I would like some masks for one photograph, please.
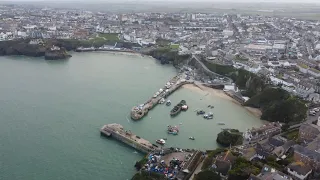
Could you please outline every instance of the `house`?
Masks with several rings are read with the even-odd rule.
[[[267,165],[265,165],[262,169],[259,175],[255,176],[256,175],[249,175],[251,176],[247,179],[249,180],[293,180],[290,176],[276,170]]]
[[[296,143],[294,142],[296,141],[290,140],[286,142],[282,145],[275,148],[272,153],[278,157],[281,157],[287,153],[289,149],[295,145]]]
[[[308,71],[309,67],[307,65],[303,64],[297,64],[297,66],[299,69],[299,71],[306,74]]]
[[[307,165],[311,166],[315,171],[319,172],[320,170],[320,153],[314,150],[311,150],[306,147],[304,147],[300,145],[294,145],[294,156],[293,156],[295,161],[302,162]]]
[[[212,167],[214,169],[222,176],[226,176],[229,170],[231,169],[232,165],[236,159],[236,157],[229,151],[222,153],[216,157],[215,161]]]
[[[315,89],[312,87],[313,86],[307,83],[303,83],[305,82],[300,81],[300,83],[296,84],[295,89],[296,94],[301,97],[305,98],[309,96],[309,94],[311,94],[315,92]]]
[[[296,180],[304,180],[308,178],[308,177],[312,172],[312,168],[308,165],[307,165],[302,162],[294,162],[290,164],[286,167],[287,172],[288,172],[289,176],[290,175]]]
[[[307,123],[305,123],[301,125],[299,129],[299,140],[306,143],[311,142],[320,134],[320,127],[316,125]]]

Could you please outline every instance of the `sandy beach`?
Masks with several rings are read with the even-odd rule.
[[[246,109],[247,110],[255,116],[259,118],[261,117],[262,113],[260,109],[250,107],[242,106],[239,102],[225,94],[222,90],[210,88],[202,85],[189,84],[185,84],[187,85],[183,85],[183,88],[186,88],[202,94],[204,95],[208,95],[213,97],[213,98],[218,96],[219,97],[225,99],[234,103]]]

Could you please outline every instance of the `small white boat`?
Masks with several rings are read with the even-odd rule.
[[[164,139],[160,139],[156,140],[156,144],[157,143],[161,145],[164,145],[166,143]]]
[[[165,101],[164,97],[163,99],[162,97],[159,102],[159,104],[163,104]]]
[[[195,138],[193,137],[189,137],[190,140],[195,140]]]

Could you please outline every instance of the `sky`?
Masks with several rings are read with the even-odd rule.
[[[181,2],[200,2],[198,1],[205,2],[235,2],[239,3],[244,2],[266,2],[291,3],[320,3],[320,0],[117,0],[117,2],[134,1],[157,2],[162,1]],[[14,2],[31,2],[40,1],[44,2],[46,1],[50,2],[57,1],[61,1],[66,2],[70,1],[87,2],[85,3],[94,2],[116,2],[113,0],[0,0],[0,2],[6,1],[6,2],[10,1]]]

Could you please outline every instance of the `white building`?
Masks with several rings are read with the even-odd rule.
[[[224,36],[229,36],[227,37],[233,36],[234,32],[231,30],[223,30],[223,32],[222,32]]]
[[[248,45],[247,45],[244,47],[247,52],[262,53],[266,53],[267,51],[272,49],[272,46],[266,45],[262,45],[250,44]]]
[[[308,177],[312,172],[312,168],[309,166],[301,162],[296,162],[292,163],[288,165],[287,170],[288,174],[294,177],[294,179],[301,180],[306,180]]]
[[[272,48],[272,51],[276,53],[281,53],[285,52],[286,47],[285,44],[274,44]]]

